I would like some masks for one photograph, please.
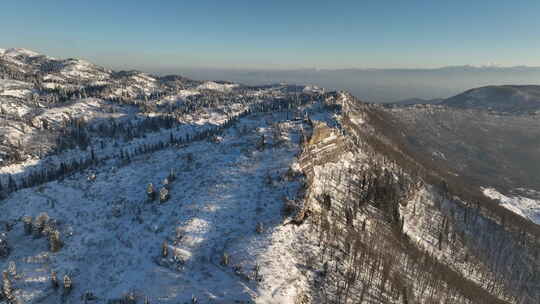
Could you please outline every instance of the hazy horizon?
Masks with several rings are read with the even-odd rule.
[[[540,85],[540,67],[530,67],[482,68],[461,66],[463,67],[448,67],[433,69],[362,69],[320,70],[312,69],[280,70],[203,69],[199,68],[166,71],[162,74],[178,74],[198,80],[222,80],[233,81],[249,85],[268,84],[284,82],[296,84],[315,85],[329,89],[347,90],[363,101],[374,102],[393,102],[411,98],[434,99],[450,97],[472,88],[491,85]]]
[[[90,2],[60,0],[53,3],[12,1],[4,3],[0,15],[0,48],[18,47],[30,49],[57,58],[77,57],[114,70],[138,70],[155,74],[178,74],[197,79],[227,80],[250,84],[263,84],[281,82],[318,85],[327,88],[348,90],[363,100],[385,102],[411,98],[445,98],[477,86],[505,84],[540,84],[540,19],[535,15],[540,9],[540,2],[530,0],[512,1],[494,0],[487,3],[461,0],[449,2],[417,1],[371,2],[347,1],[285,1],[257,2],[241,0],[235,1],[177,1],[143,2],[98,0]]]
[[[347,90],[363,101],[380,103],[393,102],[415,98],[428,99],[438,99],[450,97],[472,88],[491,85],[540,85],[540,67],[530,66],[515,66],[511,67],[491,66],[473,66],[469,65],[440,67],[436,68],[375,68],[317,69],[311,68],[267,69],[186,67],[180,68],[171,67],[156,69],[147,69],[138,67],[136,61],[132,66],[118,67],[107,65],[102,66],[115,71],[126,70],[136,70],[155,75],[180,75],[197,80],[232,81],[248,85],[260,85],[282,83],[305,85],[314,85],[328,89]],[[46,53],[41,50],[30,49],[35,52],[59,59],[66,59],[54,54]],[[66,56],[66,58],[76,57],[100,65],[88,58],[82,58],[75,56]],[[11,47],[0,45],[4,50]]]
[[[0,45],[29,48],[57,57],[81,57],[98,64],[118,69],[133,68],[144,70],[159,70],[171,68],[284,69],[315,68],[324,69],[373,68],[428,68],[469,65],[540,66],[540,42],[538,38],[540,22],[535,13],[540,11],[540,2],[531,0],[513,1],[494,0],[486,3],[461,0],[443,3],[428,1],[397,1],[390,3],[347,1],[273,1],[269,2],[237,1],[228,2],[218,1],[193,2],[189,1],[161,1],[157,3],[142,3],[122,0],[113,2],[101,0],[89,2],[60,0],[53,3],[12,1],[4,3],[0,15]]]

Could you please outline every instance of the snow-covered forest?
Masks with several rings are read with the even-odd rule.
[[[501,182],[487,183],[473,175],[461,178],[464,168],[452,168],[461,154],[450,154],[448,146],[426,135],[426,149],[420,150],[407,135],[434,114],[449,122],[432,130],[448,130],[475,115],[468,111],[426,106],[394,109],[362,102],[347,92],[327,91],[319,87],[281,84],[257,86],[221,81],[196,81],[180,76],[157,76],[135,71],[111,71],[80,59],[56,59],[22,49],[0,50],[0,237],[1,303],[421,303],[540,303],[540,235],[538,190],[523,184],[519,193],[502,189]],[[528,118],[496,118],[520,124]],[[452,162],[439,161],[452,156]]]

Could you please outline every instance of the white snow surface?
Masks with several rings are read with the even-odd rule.
[[[26,89],[14,89],[12,90],[8,89],[1,92],[0,95],[4,96],[8,96],[20,98],[24,98],[27,94],[31,93],[31,91]]]
[[[32,92],[30,88],[31,86],[30,84],[25,82],[14,80],[4,79],[0,79],[0,96],[8,96],[20,98],[24,98],[28,94]]]
[[[211,81],[208,81],[198,86],[197,89],[201,90],[205,89],[210,90],[220,91],[224,92],[229,91],[239,86],[238,84],[222,84]]]
[[[43,78],[46,82],[48,80],[52,81],[56,81],[63,82],[64,80],[64,79],[56,75],[52,74],[48,74],[43,77]]]
[[[200,92],[196,90],[187,89],[185,90],[180,90],[177,94],[170,97],[170,98],[175,99],[182,99],[190,96],[199,95],[200,93]]]
[[[58,88],[63,87],[63,85],[58,83],[52,82],[45,82],[41,85],[44,87],[50,89],[54,89]]]
[[[62,76],[78,78],[85,80],[88,79],[105,79],[109,77],[109,73],[100,70],[98,67],[91,63],[84,60],[78,59],[70,59],[72,60],[67,60],[66,64],[61,71]]]
[[[51,270],[58,270],[59,277],[70,273],[76,287],[70,296],[72,300],[80,299],[83,292],[90,291],[100,298],[92,303],[106,303],[108,299],[117,298],[130,291],[149,297],[151,303],[183,303],[195,296],[203,303],[231,303],[235,301],[254,301],[258,303],[294,303],[295,296],[305,283],[296,265],[295,254],[298,244],[295,240],[305,228],[282,224],[281,210],[284,197],[294,196],[301,183],[281,178],[295,159],[298,149],[300,124],[282,123],[280,128],[288,133],[286,143],[260,150],[255,146],[263,134],[271,139],[272,125],[285,117],[275,114],[265,120],[259,115],[252,115],[242,119],[239,126],[224,133],[219,143],[206,141],[196,142],[186,147],[176,147],[136,157],[127,165],[113,166],[109,164],[95,169],[97,178],[93,182],[86,180],[91,171],[73,175],[63,180],[16,192],[0,203],[1,208],[0,221],[15,222],[23,215],[36,216],[43,211],[59,222],[58,228],[66,245],[57,253],[51,253],[44,238],[37,239],[24,235],[22,224],[18,222],[8,236],[13,249],[10,259],[0,260],[0,268],[5,269],[10,261],[15,261],[19,277],[13,283],[17,290],[17,296],[26,303],[61,303],[61,295],[50,287],[49,275]],[[147,183],[153,183],[158,189],[173,167],[177,176],[171,187],[171,199],[162,204],[147,201],[145,192]],[[161,245],[167,239],[170,256],[164,260],[160,257]],[[230,263],[227,267],[220,264],[221,255],[225,252],[230,255]],[[253,278],[255,265],[259,265],[260,282],[248,278]],[[260,234],[255,231],[258,223],[262,223],[264,231]],[[177,263],[171,257],[174,252],[184,263]]]
[[[311,85],[307,85],[309,86],[305,86],[303,90],[304,93],[324,93],[324,89],[321,88],[317,86]]]
[[[535,223],[540,225],[540,200],[536,199],[529,198],[521,196],[507,196],[499,192],[493,188],[482,188],[483,194],[491,199],[498,200],[502,206],[521,216],[530,220]]]
[[[134,149],[143,145],[156,143],[168,138],[171,133],[177,137],[184,136],[201,132],[213,126],[221,125],[225,123],[229,115],[237,115],[246,110],[245,105],[236,103],[228,106],[227,111],[203,108],[195,115],[187,114],[177,120],[180,125],[173,129],[163,129],[156,132],[148,133],[146,138],[135,139],[126,143],[122,143],[124,149]],[[79,100],[64,106],[48,109],[34,119],[36,121],[43,119],[47,120],[53,126],[61,124],[63,119],[69,116],[74,117],[83,117],[88,122],[110,119],[124,119],[136,124],[140,122],[142,117],[134,112],[135,108],[124,107],[118,108],[112,113],[103,110],[107,107],[107,102],[100,99],[89,98]],[[40,159],[33,158],[18,163],[0,167],[0,179],[2,174],[11,174],[15,176],[23,176],[32,168],[47,167],[57,165],[62,161],[77,159],[89,156],[89,151],[82,151],[75,149],[66,151],[58,155],[54,155]],[[5,131],[12,142],[31,140],[35,130],[23,133],[18,129],[9,127]],[[112,157],[118,153],[117,143],[110,142],[105,149],[96,151],[97,157]],[[16,109],[21,113],[30,110],[17,105]],[[8,105],[7,110],[14,109],[11,105]],[[158,115],[154,113],[148,116]]]
[[[1,52],[3,56],[15,57],[19,56],[34,57],[42,55],[38,53],[27,49],[21,48],[9,48],[11,49],[4,50]]]

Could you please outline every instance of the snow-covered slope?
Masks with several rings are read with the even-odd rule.
[[[2,55],[10,57],[16,57],[20,56],[29,57],[36,57],[42,55],[38,53],[31,50],[26,49],[22,48],[11,48],[6,50],[5,49],[2,53],[1,51]]]
[[[307,104],[303,110],[328,115],[327,111],[317,103],[321,96],[314,92],[305,93],[305,100],[289,98],[287,85],[259,88],[251,87],[242,94],[230,94],[237,84],[209,82],[203,84],[180,77],[157,78],[140,72],[112,72],[79,59],[45,59],[31,52],[9,51],[19,62],[22,75],[8,69],[1,81],[1,111],[5,120],[0,126],[1,145],[0,191],[4,199],[0,202],[0,222],[10,228],[5,231],[10,250],[8,258],[0,258],[0,270],[16,264],[16,272],[8,277],[14,290],[8,295],[27,303],[55,303],[96,296],[94,303],[106,303],[132,293],[141,300],[147,297],[151,302],[174,303],[198,299],[202,302],[227,303],[234,301],[266,303],[294,303],[309,287],[306,277],[296,263],[300,250],[298,240],[308,234],[305,227],[283,224],[282,208],[285,202],[295,199],[302,184],[301,174],[290,169],[300,151],[301,134],[310,127],[300,116],[288,103]],[[26,236],[21,216],[30,216],[35,220],[44,212],[52,219],[47,224],[58,232],[64,246],[57,252],[49,246],[49,236]],[[166,202],[148,201],[146,191],[149,182],[161,191],[169,177],[169,198]],[[62,279],[67,274],[76,286],[68,295],[50,285],[52,270]],[[28,89],[24,96],[11,91]],[[162,254],[164,241],[168,252],[167,257]],[[174,181],[168,175],[175,171]],[[34,62],[29,57],[42,58]]]
[[[158,77],[135,71],[111,71],[78,59],[54,59],[22,50],[0,51],[0,270],[8,270],[2,279],[1,303],[146,303],[282,303],[287,304],[338,303],[538,303],[540,286],[538,254],[540,234],[537,226],[503,207],[510,206],[529,217],[523,202],[533,207],[538,202],[510,198],[490,189],[487,194],[502,200],[501,206],[486,198],[478,188],[454,182],[456,177],[406,149],[399,137],[403,132],[396,119],[379,106],[362,103],[346,92],[328,92],[318,87],[286,85],[244,86],[228,82],[199,82],[179,76]]]
[[[0,79],[0,96],[8,96],[12,97],[23,98],[32,92],[32,86],[28,83],[20,81],[14,80],[4,79]]]
[[[109,78],[110,74],[106,71],[84,60],[76,59],[69,59],[63,62],[63,67],[60,71],[60,74],[68,78],[74,78],[83,80],[87,80],[91,79],[95,81],[104,80]]]
[[[540,200],[525,197],[521,196],[507,196],[499,192],[493,188],[483,188],[483,193],[488,197],[500,201],[501,205],[506,208],[517,214],[529,219],[539,225],[540,225]]]
[[[229,91],[236,87],[238,87],[238,84],[218,83],[212,81],[208,81],[198,86],[197,89],[201,90],[203,89],[219,91],[226,92],[224,91]]]
[[[101,298],[95,303],[105,303],[106,299],[119,298],[130,291],[149,297],[151,302],[174,303],[189,301],[194,295],[202,302],[226,303],[254,299],[261,303],[293,303],[297,288],[301,281],[289,282],[294,277],[295,262],[291,255],[297,232],[294,226],[282,226],[281,210],[284,197],[294,196],[300,184],[288,180],[285,176],[298,150],[300,124],[287,122],[284,114],[268,116],[261,124],[259,115],[243,118],[235,128],[222,135],[218,142],[202,141],[186,147],[168,149],[146,156],[133,158],[129,164],[120,167],[104,166],[72,176],[62,181],[48,183],[39,187],[19,191],[1,204],[2,212],[0,221],[15,222],[22,215],[36,216],[44,212],[57,221],[65,245],[59,253],[49,253],[46,240],[25,236],[22,225],[18,225],[8,234],[13,252],[9,259],[0,262],[1,268],[5,268],[8,261],[16,262],[19,278],[13,281],[18,295],[26,303],[58,303],[59,296],[48,283],[50,272],[54,269],[60,275],[69,274],[79,287],[72,296],[75,300],[88,290]],[[149,182],[159,188],[172,169],[177,176],[170,186],[171,199],[164,203],[147,201],[145,190]],[[257,148],[257,143],[263,135],[270,139],[278,127],[286,141]],[[162,258],[161,251],[163,241],[167,242],[170,255]],[[223,254],[230,255],[229,265],[220,265]],[[90,173],[97,175],[93,182],[86,179]]]

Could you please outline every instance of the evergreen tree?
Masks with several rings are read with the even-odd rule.
[[[167,241],[164,241],[162,244],[162,257],[167,257],[168,255],[168,245]]]
[[[42,236],[48,223],[50,219],[47,213],[42,213],[36,217],[35,222],[33,228],[34,238],[38,238]]]
[[[60,237],[60,233],[58,230],[54,230],[49,233],[49,247],[52,253],[53,252],[57,252],[62,248],[63,244]]]
[[[169,192],[167,188],[166,187],[162,187],[159,192],[159,198],[161,203],[162,203],[166,202],[169,198]]]
[[[58,289],[59,288],[59,284],[57,275],[56,271],[52,270],[54,271],[51,271],[51,282],[52,286],[54,289]]]
[[[12,284],[10,280],[9,275],[7,271],[3,271],[2,274],[2,279],[3,281],[2,286],[2,290],[4,297],[8,300],[7,303],[12,303],[15,299],[13,292]]]
[[[173,182],[176,178],[176,176],[174,168],[171,168],[169,174],[167,178],[169,182]]]
[[[64,277],[63,281],[64,293],[66,295],[70,293],[73,287],[72,279],[66,274]]]
[[[31,235],[32,233],[33,228],[32,225],[32,217],[30,216],[24,216],[22,220],[24,225],[24,230],[26,235]]]
[[[7,235],[6,233],[0,233],[0,258],[4,258],[10,255],[10,250],[11,250],[9,246]]]
[[[156,192],[154,187],[152,183],[149,183],[146,190],[147,195],[149,200],[154,201],[156,197]]]

